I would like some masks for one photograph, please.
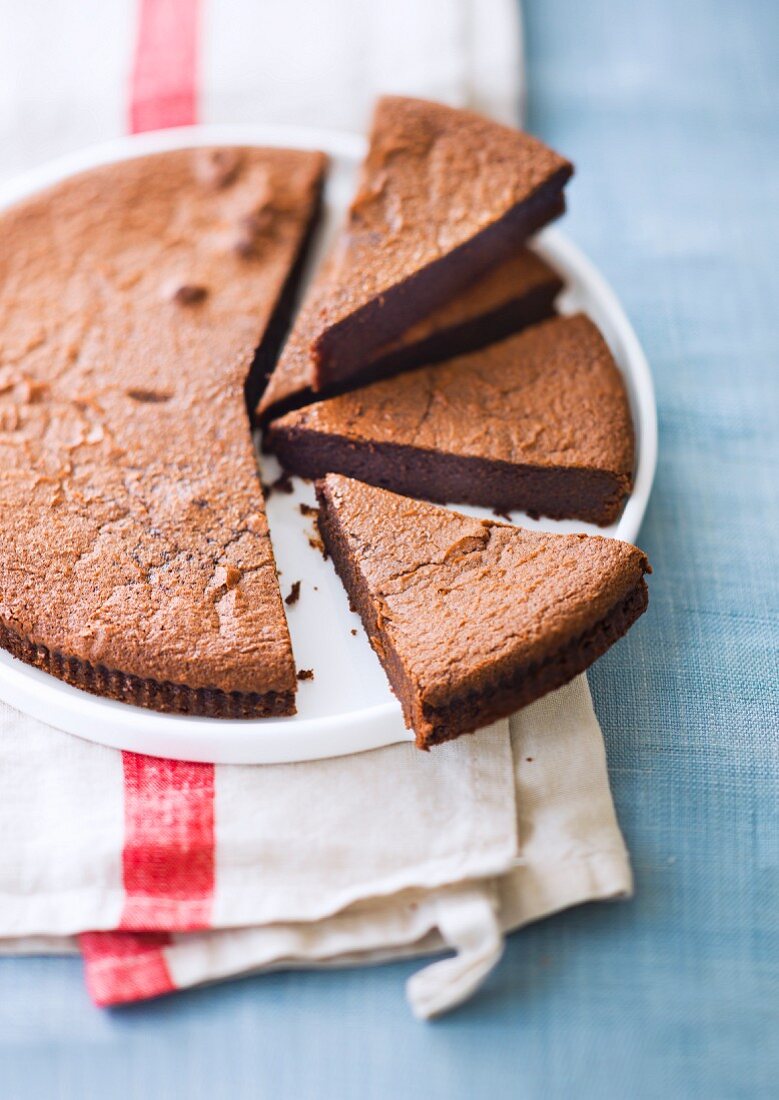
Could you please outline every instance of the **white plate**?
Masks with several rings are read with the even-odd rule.
[[[287,612],[297,667],[314,669],[315,679],[300,684],[296,717],[245,721],[164,715],[87,694],[21,662],[0,649],[0,696],[13,706],[64,731],[110,746],[158,756],[221,763],[279,763],[342,755],[411,739],[383,672],[332,568],[309,543],[313,522],[300,514],[300,502],[314,504],[312,487],[295,478],[294,494],[273,493],[267,505],[283,594],[299,579],[302,583],[301,597]],[[566,279],[563,311],[584,310],[597,323],[612,349],[627,384],[637,436],[636,487],[617,523],[604,530],[576,522],[534,521],[517,512],[511,519],[528,527],[559,531],[596,531],[635,542],[654,478],[657,446],[656,410],[650,370],[635,334],[614,293],[587,258],[558,230],[551,227],[538,236],[534,246]],[[333,157],[319,255],[340,219],[352,190],[355,170],[365,150],[361,137],[332,131],[268,127],[195,127],[129,137],[61,159],[0,188],[0,209],[74,173],[101,164],[168,149],[208,144],[273,145],[323,149]],[[279,471],[274,460],[262,455],[263,480],[272,481]],[[488,518],[491,511],[464,506],[463,511]]]

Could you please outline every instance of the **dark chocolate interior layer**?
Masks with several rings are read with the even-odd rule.
[[[555,300],[563,286],[562,280],[550,281],[515,298],[504,302],[485,313],[434,331],[416,342],[406,343],[399,341],[384,355],[380,355],[357,374],[344,381],[327,386],[323,394],[317,394],[310,388],[303,388],[266,407],[259,422],[265,423],[294,409],[300,408],[324,396],[334,396],[359,386],[398,375],[425,365],[441,362],[461,354],[479,349],[504,338],[528,326],[553,316]],[[272,371],[278,352],[277,347],[268,365]],[[265,365],[262,380],[263,389],[270,371]],[[249,408],[254,409],[262,391],[258,391],[256,400],[249,403]]]
[[[315,389],[319,391],[356,373],[379,348],[450,300],[477,277],[516,252],[535,231],[563,214],[565,209],[563,189],[570,175],[568,167],[558,170],[531,199],[513,208],[491,226],[438,260],[428,265],[327,329],[314,344],[312,350],[316,366]]]
[[[542,468],[475,457],[460,456],[391,443],[357,444],[347,438],[313,433],[297,427],[279,424],[271,427],[265,445],[278,456],[284,468],[305,478],[318,479],[330,472],[336,472],[401,494],[447,504],[468,504],[494,508],[502,512],[522,511],[555,519],[576,518],[603,526],[612,523],[618,517],[630,483],[629,478],[602,470],[567,467]]]
[[[270,424],[265,443],[291,471],[313,479],[334,471],[405,495],[446,503],[465,503],[608,524],[618,516],[624,496],[631,491],[635,439],[625,384],[609,348],[595,325],[583,313],[544,321],[485,348],[329,398],[288,413]]]

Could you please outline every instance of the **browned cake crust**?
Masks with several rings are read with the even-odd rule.
[[[319,391],[361,371],[377,350],[448,302],[482,273],[514,255],[534,231],[564,211],[562,190],[572,171],[570,163],[530,136],[467,112],[427,101],[386,96],[378,101],[371,130],[369,149],[345,225],[328,260],[311,286],[282,355],[283,370]]]
[[[3,214],[0,224],[0,644],[14,655],[88,691],[155,709],[220,717],[250,717],[294,713],[296,675],[246,413],[245,392],[253,362],[258,370],[282,336],[281,321],[294,293],[301,257],[318,209],[325,161],[321,154],[288,150],[231,148],[177,151],[100,168],[66,181]]]
[[[603,525],[614,522],[632,485],[634,438],[628,399],[619,370],[597,328],[583,315],[546,321],[502,342],[442,364],[424,368],[293,411],[268,426],[265,443],[291,472],[316,479],[333,470],[416,498],[490,506],[505,511],[519,509],[556,518],[577,518]]]
[[[325,546],[400,701],[407,726],[415,731],[418,747],[426,748],[490,724],[571,680],[590,665],[629,629],[647,606],[648,594],[643,576],[650,568],[643,553],[630,545],[602,537],[551,535],[474,519],[379,490],[334,474],[317,483],[320,511],[319,524]]]
[[[191,688],[186,685],[140,678],[56,652],[52,653],[44,646],[35,644],[12,631],[0,621],[0,646],[16,657],[76,687],[96,695],[168,713],[177,713],[208,717],[245,719],[276,716],[287,716],[295,713],[295,691],[257,693],[227,692],[210,688]]]
[[[314,376],[311,362],[288,356],[278,362],[257,407],[257,420],[265,422],[313,401],[319,396],[332,396],[340,392],[428,364],[439,362],[495,342],[553,315],[555,299],[563,288],[563,282],[554,270],[530,249],[523,248],[514,256],[495,267],[430,315],[409,328],[395,340],[377,349],[373,358],[345,382],[325,386],[318,396],[313,390]]]

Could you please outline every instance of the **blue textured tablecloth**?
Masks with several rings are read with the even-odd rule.
[[[649,614],[590,676],[607,742],[616,803],[636,867],[636,901],[570,912],[512,937],[503,965],[472,1004],[432,1026],[413,1022],[403,998],[403,979],[417,964],[351,972],[282,974],[238,982],[111,1014],[93,1009],[86,996],[78,960],[0,960],[0,1096],[16,1097],[324,1097],[328,1098],[651,1097],[761,1098],[777,1095],[779,1076],[779,961],[777,773],[777,559],[779,477],[778,110],[779,3],[724,0],[525,0],[532,128],[573,158],[578,167],[565,228],[604,270],[625,304],[652,363],[658,394],[661,438],[658,478],[641,540],[654,566]]]

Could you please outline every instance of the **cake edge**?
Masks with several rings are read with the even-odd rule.
[[[27,639],[0,620],[0,647],[16,658],[90,694],[164,713],[172,713],[203,717],[243,719],[290,716],[296,714],[295,691],[243,692],[227,692],[218,688],[195,688],[182,684],[140,677],[62,653]]]
[[[263,448],[277,455],[283,467],[293,474],[314,480],[335,472],[410,497],[443,504],[456,503],[491,508],[501,513],[522,510],[534,517],[542,515],[552,519],[575,519],[606,527],[617,520],[633,487],[633,479],[627,472],[589,467],[540,466],[508,463],[498,459],[454,455],[398,443],[357,442],[335,433],[328,433],[272,421],[263,438]],[[330,442],[341,452],[334,458],[326,456]]]
[[[514,205],[500,217],[472,237],[395,284],[378,297],[372,299],[313,336],[311,349],[314,365],[314,389],[318,392],[331,384],[346,380],[354,374],[365,360],[413,324],[421,320],[462,291],[476,278],[526,244],[530,236],[565,213],[564,187],[573,173],[573,167],[567,163],[560,167],[528,198]]]
[[[475,731],[510,715],[569,682],[588,668],[625,634],[648,607],[648,587],[642,574],[637,584],[600,619],[589,629],[576,637],[544,660],[518,666],[510,675],[499,677],[487,684],[474,702],[472,694],[454,695],[447,707],[421,706],[423,717],[420,727],[425,731],[422,735],[417,731],[417,742],[423,749]],[[478,713],[478,725],[473,725],[474,712]],[[477,706],[480,700],[487,700],[484,707]]]
[[[262,395],[255,406],[254,421],[260,428],[290,412],[329,397],[336,396],[373,383],[487,347],[555,316],[555,300],[564,288],[563,280],[555,274],[546,283],[474,318],[435,331],[422,339],[393,349],[368,363],[364,370],[339,383],[333,384],[316,393],[309,385],[295,390],[259,411]]]

